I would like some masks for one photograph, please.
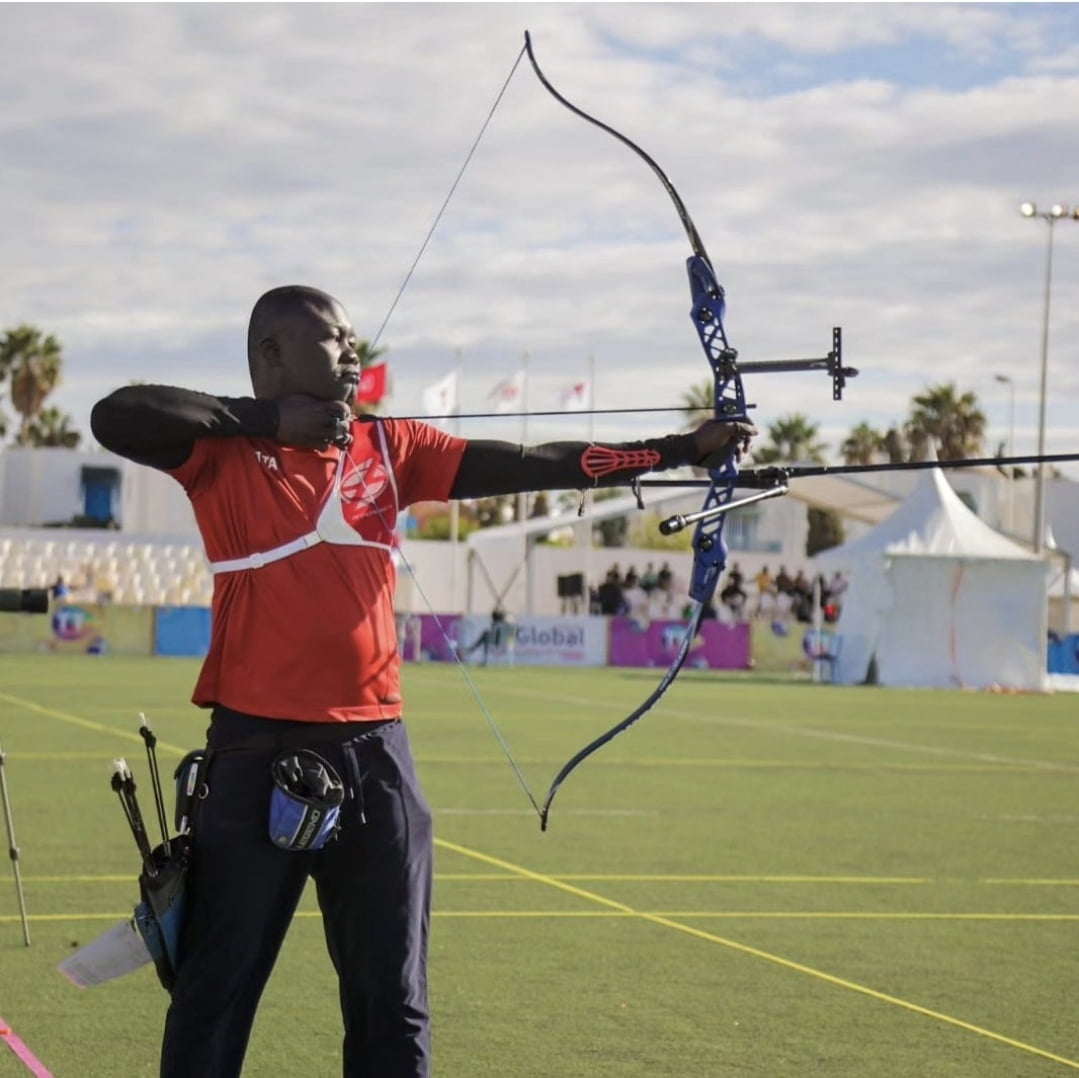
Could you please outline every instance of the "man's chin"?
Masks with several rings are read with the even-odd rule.
[[[327,394],[324,399],[346,403],[351,407],[355,403],[357,391],[357,386],[349,384],[339,384],[331,394]]]

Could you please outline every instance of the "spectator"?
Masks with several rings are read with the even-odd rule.
[[[492,612],[490,622],[477,639],[464,653],[462,657],[466,658],[481,648],[483,652],[480,665],[486,667],[491,650],[498,654],[505,650],[512,640],[515,627],[511,618],[500,604],[496,604]]]
[[[657,573],[657,583],[656,590],[658,594],[660,611],[665,616],[669,616],[673,595],[673,574],[668,562],[664,561]]]
[[[810,583],[804,574],[802,570],[798,570],[791,587],[792,610],[798,622],[809,623],[812,619],[812,589]]]
[[[623,599],[627,615],[643,623],[648,621],[650,616],[650,603],[649,596],[638,584],[623,589]]]
[[[626,605],[622,587],[617,567],[615,566],[609,570],[605,579],[599,588],[599,598],[600,614],[607,616],[616,616],[625,613]]]
[[[843,597],[848,587],[848,581],[841,571],[837,570],[832,577],[828,585],[828,590],[831,604],[834,606],[837,619],[841,611]]]
[[[720,599],[731,613],[735,620],[742,620],[747,596],[744,586],[744,577],[737,563],[734,563],[729,571],[726,582],[720,593]]]
[[[778,595],[790,596],[793,591],[794,583],[785,566],[781,566],[775,579],[775,588]]]
[[[640,586],[649,597],[658,586],[658,578],[652,562],[648,562],[645,569],[640,578]]]
[[[754,581],[757,588],[757,602],[755,612],[755,617],[760,617],[772,611],[775,607],[776,593],[776,582],[769,571],[768,566],[764,565],[756,575]]]

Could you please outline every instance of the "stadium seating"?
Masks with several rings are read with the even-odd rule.
[[[122,535],[115,532],[79,532],[38,529],[9,529],[0,533],[0,587],[51,587],[62,577],[72,601],[94,602],[103,601],[132,605],[209,606],[212,594],[212,578],[201,547],[195,539],[188,543]]]

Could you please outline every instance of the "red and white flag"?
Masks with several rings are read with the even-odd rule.
[[[521,410],[524,395],[525,373],[522,369],[512,376],[499,382],[488,395],[487,399],[495,413],[517,412]]]
[[[387,392],[388,371],[387,364],[383,363],[365,368],[361,371],[356,394],[356,402],[363,403],[376,404],[386,396]]]
[[[458,371],[452,371],[442,379],[424,389],[422,398],[424,414],[435,417],[446,417],[454,415],[458,410]]]
[[[563,409],[567,411],[586,411],[592,407],[592,389],[590,381],[585,380],[576,382],[564,389],[561,395],[561,404]]]

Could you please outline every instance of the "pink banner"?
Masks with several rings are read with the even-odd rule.
[[[681,645],[685,629],[685,622],[670,620],[654,620],[646,622],[626,617],[612,617],[609,628],[609,665],[628,667],[665,667],[669,665]],[[724,670],[747,669],[750,659],[750,627],[749,623],[724,624],[714,620],[705,620],[702,624],[685,662],[685,669],[707,669]]]
[[[459,639],[462,620],[462,615],[446,613],[437,615],[427,614],[412,614],[398,617],[398,644],[404,661],[455,662],[455,650],[463,643]]]

